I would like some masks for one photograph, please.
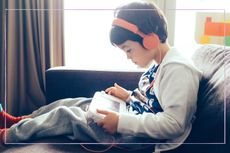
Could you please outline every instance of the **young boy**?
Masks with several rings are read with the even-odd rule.
[[[98,112],[105,115],[103,119],[98,121],[97,125],[88,126],[86,120],[85,111],[80,108],[83,103],[88,103],[91,99],[78,98],[74,99],[64,99],[43,107],[32,113],[31,118],[22,120],[8,129],[2,130],[1,135],[6,137],[6,142],[15,142],[28,140],[32,137],[35,138],[66,134],[71,138],[89,142],[93,141],[102,142],[116,142],[128,143],[139,142],[147,140],[141,138],[152,138],[153,142],[163,142],[155,144],[155,151],[161,151],[173,149],[183,143],[190,133],[196,109],[196,105],[199,82],[201,74],[191,62],[183,57],[175,48],[171,48],[167,42],[167,25],[166,20],[160,9],[152,3],[142,2],[133,2],[125,5],[116,9],[115,15],[110,34],[110,40],[113,45],[118,47],[125,52],[127,58],[132,60],[138,66],[149,69],[141,76],[139,84],[139,88],[131,92],[116,84],[112,87],[105,90],[108,93],[126,101],[129,105],[129,113],[120,113],[104,110],[98,110]],[[97,135],[95,131],[100,129],[101,126],[103,135]]]

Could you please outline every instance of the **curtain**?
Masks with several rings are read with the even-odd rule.
[[[4,50],[5,52],[4,37],[5,37],[4,32],[5,27],[4,23],[5,25],[4,19],[5,21],[4,11],[5,1],[0,1],[0,34],[1,32],[0,41],[0,103],[4,103],[5,97],[5,65],[4,67],[5,59],[5,54]]]
[[[63,0],[7,0],[5,5],[7,9],[6,14],[7,23],[6,24],[7,29],[6,30],[6,70],[6,106],[4,106],[7,111],[15,115],[21,115],[28,114],[41,106],[46,104],[45,91],[45,71],[51,67],[64,65],[64,56],[63,23]]]

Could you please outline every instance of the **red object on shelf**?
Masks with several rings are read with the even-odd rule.
[[[216,22],[212,22],[212,18],[211,17],[207,17],[206,20],[205,25],[205,29],[204,34],[210,36],[230,36],[230,23]]]

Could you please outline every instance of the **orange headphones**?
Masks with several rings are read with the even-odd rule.
[[[160,42],[159,38],[156,34],[152,33],[148,34],[147,35],[140,31],[139,30],[137,26],[122,19],[118,18],[117,18],[113,21],[112,25],[115,25],[121,27],[130,31],[142,37],[143,39],[143,45],[146,49],[150,50],[158,47],[158,46]]]

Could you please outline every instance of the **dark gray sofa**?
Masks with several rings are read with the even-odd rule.
[[[193,129],[190,135],[187,139],[186,142],[176,149],[168,152],[169,153],[226,153],[230,151],[229,143],[230,113],[230,70],[230,49],[222,46],[210,45],[206,45],[198,48],[193,56],[193,60],[198,67],[203,71],[203,77],[200,83],[198,101],[197,117],[194,123]],[[47,70],[46,75],[46,90],[47,104],[62,98],[75,97],[90,97],[98,90],[103,90],[112,85],[115,81],[128,89],[132,89],[136,88],[138,80],[142,72],[100,71],[84,70],[66,69],[64,66]],[[24,153],[31,152],[35,153],[40,152],[46,153],[47,152],[66,152],[70,153],[77,152],[81,153],[86,152],[80,145],[66,144],[36,144],[38,142],[62,142],[71,143],[71,141],[61,136],[60,137],[46,138],[46,139],[30,141],[31,142],[37,142],[35,144],[13,145],[6,145],[2,151],[4,153],[18,153],[22,152]],[[128,152],[113,148],[106,152]],[[99,145],[94,145],[92,146],[88,146],[99,150],[104,148]],[[138,152],[151,152],[150,148]]]

